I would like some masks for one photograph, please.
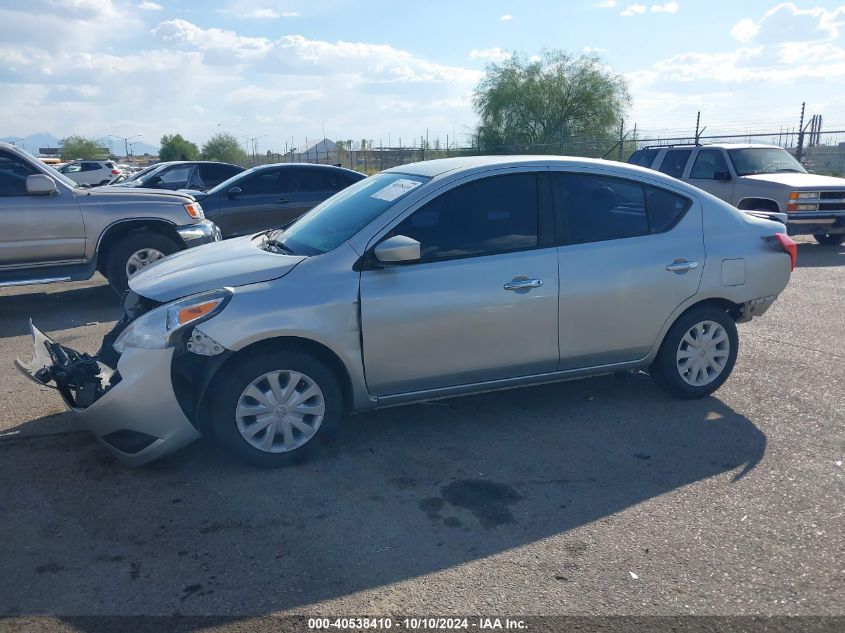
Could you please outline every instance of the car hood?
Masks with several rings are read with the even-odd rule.
[[[239,286],[271,280],[284,276],[306,257],[271,253],[258,247],[251,235],[180,251],[153,264],[129,280],[130,289],[140,295],[162,303],[200,292],[225,287]]]
[[[785,172],[783,173],[758,174],[741,177],[746,180],[779,184],[796,189],[845,189],[845,179],[821,175],[800,173]]]
[[[77,189],[74,194],[78,197],[84,197],[88,196],[95,201],[131,200],[136,201],[141,200],[147,202],[155,200],[177,202],[175,201],[187,202],[191,200],[190,196],[184,193],[170,190],[139,188],[141,187],[123,187],[118,184],[88,189]]]

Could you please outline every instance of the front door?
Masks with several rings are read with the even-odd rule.
[[[219,192],[220,198],[218,216],[213,220],[218,224],[225,238],[252,234],[262,230],[284,226],[297,216],[297,167],[279,167],[258,170],[231,185],[240,188],[240,193],[230,194],[225,191]]]
[[[39,172],[26,162],[11,152],[0,151],[0,268],[9,268],[23,266],[78,263],[83,259],[85,250],[85,230],[81,211],[71,191],[60,185],[60,195],[27,195],[26,190],[26,177]]]
[[[686,180],[691,184],[712,194],[721,199],[731,203],[733,199],[734,181],[723,151],[718,149],[700,149],[695,158],[688,177]]]
[[[361,310],[366,381],[371,392],[381,396],[544,373],[555,370],[558,363],[557,330],[558,279],[556,250],[545,237],[551,229],[540,215],[538,184],[547,174],[512,173],[478,179],[455,187],[414,211],[385,236],[404,235],[421,242],[421,259],[417,262],[364,271],[361,275]]]
[[[667,190],[627,180],[582,173],[555,173],[553,177],[553,188],[563,220],[561,245],[558,250],[560,271],[560,370],[566,370],[639,360],[648,354],[665,322],[677,307],[697,292],[705,260],[700,204]]]

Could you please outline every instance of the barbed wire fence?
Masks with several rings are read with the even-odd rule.
[[[462,145],[448,142],[442,148],[438,138],[430,145],[422,135],[418,145],[385,146],[371,141],[335,143],[331,149],[318,152],[315,148],[281,154],[269,152],[249,157],[245,166],[272,163],[304,163],[333,164],[370,174],[389,168],[415,162],[449,157],[488,154],[509,154],[564,155],[624,161],[635,151],[647,147],[673,145],[701,145],[717,143],[753,143],[779,146],[793,154],[807,169],[818,173],[845,177],[845,120],[834,122],[832,128],[822,129],[830,124],[820,115],[814,115],[805,121],[803,103],[800,118],[794,124],[772,122],[728,121],[711,127],[701,126],[700,113],[693,129],[642,129],[635,124],[629,128],[621,120],[618,138],[572,138],[546,143],[479,146],[474,138]]]

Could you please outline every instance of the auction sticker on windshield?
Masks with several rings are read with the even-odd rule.
[[[421,182],[405,179],[399,179],[388,185],[371,195],[370,197],[391,202],[403,195],[411,191],[422,184]]]

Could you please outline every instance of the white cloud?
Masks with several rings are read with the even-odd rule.
[[[672,14],[677,13],[680,7],[677,1],[672,0],[663,4],[652,4],[650,10],[654,13],[667,13]]]
[[[493,48],[479,49],[474,49],[470,51],[468,58],[471,60],[482,59],[497,62],[501,62],[509,59],[513,54],[498,47],[491,47]]]
[[[641,14],[645,13],[647,9],[645,5],[639,4],[630,4],[619,14],[627,17],[637,14]]]
[[[499,19],[502,21],[508,21],[512,20],[512,15],[508,14],[503,14]]]
[[[160,4],[146,0],[139,3],[137,6],[138,9],[146,11],[159,11],[163,9],[163,6]]]
[[[614,8],[617,4],[616,0],[603,0],[602,2],[594,3],[593,6],[601,9],[607,9]]]
[[[760,31],[760,27],[752,19],[746,18],[736,23],[731,30],[731,34],[734,38],[743,43],[746,43],[753,39]]]
[[[275,10],[271,8],[257,8],[245,14],[241,17],[247,18],[262,19],[276,19],[281,17],[281,14]]]
[[[240,61],[250,58],[262,57],[272,48],[273,44],[268,38],[241,36],[233,31],[215,28],[203,29],[186,20],[180,19],[162,21],[152,32],[161,40],[166,43],[181,44],[204,51],[217,52],[221,60]]]
[[[773,44],[806,41],[830,41],[838,38],[840,34],[839,27],[845,23],[845,4],[832,10],[817,6],[805,9],[801,9],[791,2],[783,2],[766,11],[759,21],[748,18],[742,19],[731,29],[731,34],[741,42],[756,41]]]

